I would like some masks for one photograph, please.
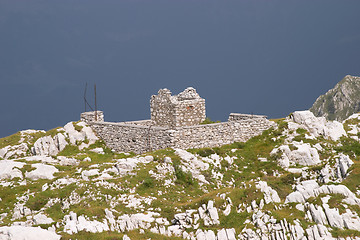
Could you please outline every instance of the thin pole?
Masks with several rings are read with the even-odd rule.
[[[96,88],[96,84],[94,84],[94,88],[95,100],[95,121],[97,121],[97,103]]]
[[[87,112],[87,103],[86,99],[87,85],[87,81],[86,84],[84,94],[84,98],[85,112]]]

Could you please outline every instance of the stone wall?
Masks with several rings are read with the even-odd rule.
[[[95,122],[95,112],[86,112],[81,114],[81,120],[89,123],[100,138],[104,140],[107,146],[118,152],[129,152],[142,153],[170,147],[183,149],[194,148],[213,147],[231,143],[235,141],[244,142],[254,136],[261,134],[263,130],[267,129],[274,124],[261,115],[255,115],[231,113],[227,122],[202,125],[199,124],[204,121],[206,116],[205,103],[205,99],[201,98],[194,88],[190,87],[177,95],[172,96],[168,89],[160,89],[157,95],[153,95],[150,100],[151,114],[151,120],[145,120],[115,123],[109,122],[104,122],[104,116],[102,111],[97,111],[97,118]]]
[[[92,122],[96,121],[99,122],[103,122],[104,120],[104,115],[102,111],[96,111],[96,114],[95,111],[91,111],[89,112],[85,112],[81,113],[80,120],[86,122]],[[97,116],[97,118],[94,117]]]
[[[244,142],[248,140],[252,137],[261,134],[265,130],[269,128],[275,124],[264,117],[259,117],[257,118],[249,118],[244,120],[230,121],[221,123],[217,123],[178,128],[174,133],[174,146],[177,148],[181,148],[185,149],[189,148],[193,148],[214,147],[232,143],[236,141],[239,142]]]
[[[228,121],[236,121],[247,120],[262,121],[266,119],[268,117],[264,115],[242,114],[238,113],[231,113],[229,116]]]
[[[246,141],[252,137],[260,134],[265,130],[274,125],[272,121],[267,120],[265,116],[248,115],[253,117],[228,117],[233,120],[227,122],[210,124],[170,128],[151,126],[151,120],[146,120],[120,123],[104,122],[88,122],[100,138],[104,140],[107,146],[118,152],[130,152],[141,153],[170,147],[175,148],[180,148],[184,149],[193,148],[214,147],[232,143],[236,141],[242,142]],[[242,114],[232,114],[229,116],[239,116]]]
[[[92,122],[88,124],[90,124],[93,129],[97,134],[106,144],[110,148],[118,152],[129,152],[142,153],[160,149],[169,147],[173,146],[173,139],[171,133],[168,129],[160,127],[144,126],[134,124],[105,122]]]
[[[154,125],[158,126],[171,128],[183,126],[188,126],[197,125],[205,120],[206,113],[205,110],[205,100],[199,96],[194,88],[189,87],[182,92],[177,95],[172,96],[170,91],[167,89],[161,89],[158,91],[158,95],[153,95],[150,100],[151,118]]]

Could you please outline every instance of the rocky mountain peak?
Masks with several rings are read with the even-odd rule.
[[[314,114],[314,115],[319,117],[322,116],[330,120],[334,120],[343,121],[352,114],[360,111],[360,77],[348,75],[346,75],[335,87],[323,95],[319,96],[313,105],[310,109]]]

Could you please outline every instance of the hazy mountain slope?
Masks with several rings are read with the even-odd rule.
[[[107,148],[84,122],[69,123],[65,126],[47,132],[30,130],[24,131],[0,140],[0,239],[40,239],[80,239],[184,239],[207,240],[258,239],[297,239],[301,240],[324,239],[355,239],[360,233],[360,146],[358,134],[360,130],[360,115],[354,115],[343,124],[318,118],[308,111],[292,113],[288,118],[277,121],[277,126],[244,143],[236,143],[216,148],[192,149],[166,149],[139,155],[128,153],[116,153]]]
[[[347,75],[332,89],[329,90],[326,94],[319,96],[313,105],[310,109],[314,114],[316,116],[323,116],[330,120],[336,120],[341,121],[345,119],[354,113],[360,112],[360,77],[353,76]]]

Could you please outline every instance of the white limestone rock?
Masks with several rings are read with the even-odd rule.
[[[55,167],[41,163],[31,164],[32,167],[36,168],[35,170],[28,172],[25,173],[25,177],[33,180],[44,179],[54,179],[54,178],[53,174],[60,171]]]
[[[283,145],[278,148],[275,148],[271,153],[271,154],[275,154],[279,152],[282,153],[281,159],[279,159],[279,165],[285,168],[289,168],[292,165],[299,164],[305,166],[310,166],[315,165],[321,163],[317,149],[312,147],[309,143],[301,143],[293,142],[293,145],[297,148],[294,150],[290,150],[290,147],[287,145]]]
[[[98,140],[99,140],[99,139],[91,128],[92,127],[90,127],[84,122],[80,122],[76,124],[79,126],[82,126],[81,132],[85,135],[85,138],[89,140],[89,143],[90,145],[94,143]]]
[[[72,145],[76,145],[76,142],[79,141],[84,141],[85,139],[85,134],[82,133],[77,131],[76,130],[73,124],[73,122],[68,122],[64,127],[64,129],[68,136],[69,140]]]
[[[75,166],[79,164],[79,160],[78,160],[74,158],[70,158],[63,156],[58,156],[57,159],[59,160],[59,164],[63,166]]]
[[[309,131],[312,136],[317,137],[321,135],[325,137],[325,138],[329,138],[335,141],[340,140],[338,139],[342,136],[347,136],[342,124],[340,122],[334,121],[328,121],[323,117],[315,117],[312,112],[308,111],[297,111],[293,113],[292,113],[290,117],[294,122],[300,124],[300,128],[301,127]]]
[[[26,156],[27,154],[28,149],[28,145],[25,143],[21,143],[17,145],[10,145],[0,149],[0,157],[6,159],[16,158]]]
[[[93,233],[101,232],[110,230],[106,219],[102,222],[95,220],[88,220],[85,216],[81,216],[77,217],[76,213],[72,212],[70,212],[70,214],[65,216],[64,219],[64,232],[69,233],[67,234],[72,234],[76,233],[80,231],[85,231]]]
[[[33,220],[35,225],[44,224],[50,224],[54,222],[54,220],[41,213],[39,213],[34,216],[33,215]]]
[[[79,122],[75,124],[81,127],[82,127],[80,131],[80,132],[75,129],[74,124],[73,122],[68,122],[64,127],[65,132],[68,136],[69,140],[72,145],[76,145],[77,142],[82,142],[79,148],[81,150],[88,147],[92,144],[93,144],[99,139],[90,127],[84,122]],[[84,142],[86,138],[89,142],[88,143],[84,143]]]
[[[340,214],[338,209],[330,208],[328,204],[323,204],[323,208],[326,216],[326,218],[328,222],[331,227],[340,228],[344,228],[344,222],[341,215]]]
[[[54,156],[56,155],[65,148],[68,143],[65,137],[62,133],[57,133],[53,138],[50,136],[45,136],[38,139],[34,144],[34,145],[31,150],[34,155]]]
[[[37,240],[41,239],[45,240],[58,240],[62,237],[61,236],[56,234],[55,232],[46,230],[39,227],[34,227],[16,226],[12,226],[10,227],[0,227],[0,239],[3,240]]]
[[[61,133],[57,133],[59,134],[55,135],[54,140],[55,145],[59,151],[59,152],[63,150],[64,150],[64,148],[68,145],[68,141],[67,143],[65,136]]]
[[[94,152],[98,154],[105,154],[104,149],[100,147],[99,148],[91,149],[90,151]]]
[[[292,193],[289,194],[286,198],[285,203],[292,202],[305,203],[308,198],[317,196],[320,194],[340,194],[344,196],[345,198],[343,201],[348,204],[353,205],[360,205],[360,199],[356,197],[356,195],[349,190],[346,186],[342,185],[325,185],[319,186],[316,182],[315,180],[307,180],[309,181],[304,181],[300,184],[296,186],[296,191]]]
[[[89,170],[86,170],[81,172],[82,179],[85,180],[89,180],[89,177],[97,175],[99,175],[99,169],[93,169]]]
[[[204,232],[206,240],[216,240],[216,237],[215,233],[211,230],[205,230]]]
[[[336,160],[336,167],[337,169],[336,174],[338,178],[342,179],[346,178],[348,174],[348,170],[354,162],[349,158],[349,156],[342,154],[340,154],[338,158]]]
[[[31,156],[23,158],[20,158],[25,160],[28,161],[39,161],[43,163],[50,164],[58,164],[58,159],[57,161],[54,157],[41,155],[34,155],[36,156]]]
[[[54,139],[50,136],[45,136],[40,138],[34,143],[32,150],[32,151],[34,155],[41,155],[54,156],[58,154],[59,152],[59,150],[55,144]]]
[[[123,236],[123,240],[131,240],[126,234]]]
[[[205,170],[209,169],[209,164],[200,160],[194,155],[193,154],[181,149],[175,149],[175,154],[176,154],[181,158],[182,166],[181,166],[183,171],[186,172],[190,172],[195,179],[199,180],[199,185],[205,184],[209,184],[209,183],[205,178],[205,176],[201,174],[201,171],[205,171]]]
[[[16,162],[12,160],[0,160],[0,180],[3,179],[9,179],[18,178],[23,179],[23,176],[21,171],[19,170],[26,164],[22,162]]]
[[[236,233],[234,228],[230,228],[232,229],[226,229],[226,233],[228,240],[236,240]]]
[[[207,210],[211,219],[213,224],[216,225],[216,224],[220,224],[218,212],[216,207],[214,207],[214,202],[211,200],[210,199],[207,206]]]
[[[260,189],[260,191],[264,193],[264,199],[266,204],[268,204],[272,202],[278,203],[282,201],[281,200],[280,197],[279,197],[277,192],[269,186],[268,187],[267,182],[263,181],[259,181],[256,185],[256,188],[259,189]]]

